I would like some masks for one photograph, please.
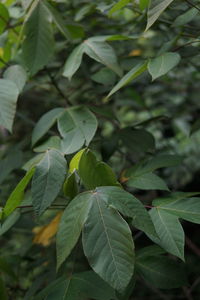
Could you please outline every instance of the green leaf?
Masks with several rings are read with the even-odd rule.
[[[143,129],[132,129],[131,127],[127,127],[119,131],[121,141],[122,139],[123,144],[127,147],[129,151],[134,152],[135,152],[138,154],[145,152],[150,151],[152,152],[155,148],[155,140],[152,134],[147,131]]]
[[[16,103],[18,98],[19,92],[18,88],[15,83],[14,84],[11,80],[5,79],[0,79],[0,126],[2,126],[9,130],[11,133],[12,131],[13,123],[16,110]]]
[[[60,137],[56,136],[53,136],[49,138],[43,143],[33,149],[36,152],[43,152],[49,149],[56,149],[60,151],[61,149],[61,141]]]
[[[125,177],[134,176],[139,176],[146,173],[152,172],[160,168],[166,167],[170,167],[178,165],[182,162],[183,159],[184,158],[178,155],[158,155],[152,158],[153,159],[143,161],[136,164],[132,167],[127,170],[125,174]]]
[[[8,199],[4,208],[3,213],[4,216],[7,217],[15,210],[17,206],[19,206],[22,200],[23,200],[25,188],[26,188],[33,175],[35,171],[34,167],[33,169],[32,167],[21,180],[11,194]]]
[[[200,194],[200,192],[172,192],[174,193],[170,193],[169,196],[157,198],[153,200],[152,204],[155,206],[162,206],[168,204],[177,200],[181,200],[195,196]]]
[[[96,188],[96,191],[101,194],[101,195],[107,203],[116,209],[122,214],[125,216],[132,218],[132,219],[134,226],[140,230],[144,231],[145,233],[150,234],[157,236],[153,223],[147,211],[143,205],[139,200],[129,193],[118,187],[98,187],[100,188]]]
[[[10,151],[4,159],[0,160],[0,184],[2,184],[2,183],[13,170],[17,169],[21,166],[22,162],[22,152],[14,149],[13,151]]]
[[[185,220],[198,224],[200,224],[200,198],[194,197],[195,198],[179,199],[178,199],[170,203],[165,205],[164,203],[159,206],[159,210],[161,211],[161,210],[179,217]]]
[[[23,60],[31,75],[33,75],[36,73],[46,65],[51,57],[54,51],[54,39],[53,35],[52,26],[49,20],[49,15],[47,10],[43,3],[40,1],[36,7],[33,11],[30,17],[25,25],[25,39],[22,46],[23,53]]]
[[[141,175],[135,176],[134,174],[130,176],[130,177],[127,182],[127,184],[129,187],[133,187],[144,190],[169,190],[166,184],[160,177],[153,173],[146,173]]]
[[[170,214],[157,208],[153,208],[149,212],[159,238],[160,239],[153,239],[155,238],[150,236],[150,237],[154,242],[158,244],[168,252],[184,260],[184,232],[182,227],[177,217]]]
[[[72,173],[77,170],[78,170],[79,166],[79,164],[81,157],[85,150],[85,148],[81,150],[74,155],[70,162],[69,167],[69,172]]]
[[[152,80],[154,80],[159,77],[164,75],[167,73],[179,63],[180,59],[181,59],[179,54],[177,53],[171,52],[167,52],[155,58],[150,60],[148,64],[148,70],[152,77]]]
[[[7,232],[18,220],[20,218],[20,214],[19,210],[15,210],[11,215],[10,214],[3,223],[4,224],[0,225],[0,236]]]
[[[76,106],[67,110],[59,117],[58,122],[58,129],[63,139],[61,143],[62,151],[66,154],[70,154],[75,152],[81,148],[86,143],[87,147],[94,136],[97,128],[97,121],[95,116],[90,110],[85,107],[81,106]]]
[[[32,202],[36,213],[40,215],[50,206],[57,196],[61,188],[65,178],[67,168],[65,159],[61,153],[56,150],[52,149],[47,151],[44,157],[36,167],[36,170],[33,177],[31,190],[32,196]]]
[[[56,240],[57,254],[57,270],[69,255],[77,242],[80,235],[81,231],[90,209],[93,196],[92,192],[84,192],[84,193],[77,195],[69,204],[65,210],[63,214],[60,222]]]
[[[15,83],[18,88],[19,92],[22,92],[23,89],[27,79],[27,74],[23,67],[19,65],[13,65],[9,67],[8,67],[4,73],[3,75],[5,79],[7,79]]]
[[[32,134],[32,145],[36,144],[47,132],[54,124],[59,116],[64,110],[63,108],[54,108],[46,113],[40,118],[35,127]]]
[[[133,274],[134,268],[134,246],[130,229],[128,225],[118,212],[112,208],[107,206],[100,192],[96,191],[93,194],[92,206],[83,230],[83,246],[84,252],[91,266],[98,275],[115,289],[121,292],[126,288]]]
[[[131,0],[121,0],[119,1],[115,4],[113,6],[109,11],[109,16],[111,16],[111,15],[127,5],[127,4],[131,2]]]
[[[1,3],[0,4],[0,34],[2,34],[3,33],[5,28],[7,27],[7,23],[9,22],[9,13],[6,7],[6,6]]]
[[[73,173],[69,175],[65,181],[63,187],[63,191],[65,196],[71,198],[69,199],[73,199],[78,193],[78,187],[76,179],[76,175],[77,174]]]
[[[113,49],[110,45],[105,42],[95,41],[92,39],[88,39],[84,41],[85,48],[85,53],[93,59],[103,64],[116,73],[120,76],[122,75],[122,71],[117,62],[117,58],[115,53]]]
[[[156,21],[163,12],[173,1],[174,0],[151,0],[150,3],[147,14],[147,25],[145,31],[147,31]]]
[[[147,67],[147,63],[145,62],[146,63],[136,65],[133,69],[132,69],[124,76],[121,79],[112,89],[109,93],[106,98],[108,98],[120,89],[129,83],[140,75],[145,71],[146,71]]]
[[[71,40],[71,35],[67,28],[67,26],[64,21],[61,14],[60,15],[59,11],[54,8],[49,2],[45,1],[44,0],[44,4],[50,14],[53,19],[53,20],[57,27],[60,31],[65,37],[67,40]]]
[[[141,10],[143,10],[147,8],[148,8],[150,0],[140,0],[139,2],[139,6]]]
[[[107,300],[116,299],[115,293],[113,289],[95,273],[91,271],[76,273],[71,276],[69,280],[62,277],[53,282],[33,299],[40,300],[44,299],[47,300],[54,300],[52,299],[61,300],[80,300],[87,298],[91,299],[102,300],[102,299]]]
[[[200,129],[200,119],[198,119],[193,123],[195,124],[192,124],[190,132],[190,136],[191,135],[196,132]]]
[[[140,258],[152,256],[157,256],[163,254],[165,254],[166,251],[164,249],[157,245],[150,245],[152,246],[147,246],[143,248],[138,251],[136,251],[136,260],[139,260]]]
[[[80,44],[80,45],[76,47],[70,55],[66,62],[64,66],[63,75],[64,76],[71,80],[72,77],[76,71],[77,71],[81,64],[83,55],[85,51],[85,46],[84,44]]]
[[[8,296],[5,284],[3,280],[3,279],[0,278],[0,294],[1,300],[8,300]],[[0,8],[1,10],[1,6]]]
[[[99,186],[120,186],[115,175],[112,170],[108,165],[103,162],[97,160],[94,154],[89,150],[85,150],[81,156],[81,158],[79,164],[78,172],[83,183],[87,190],[88,189],[93,189]]]
[[[173,27],[182,26],[188,23],[193,20],[196,15],[198,14],[198,10],[194,7],[190,9],[183,14],[182,14],[176,18],[172,25]]]
[[[142,257],[138,260],[136,260],[136,267],[138,272],[144,279],[146,281],[151,285],[158,288],[166,289],[177,288],[183,286],[187,284],[187,281],[185,273],[183,268],[180,264],[173,260],[171,260],[167,257],[158,256],[154,257],[152,256],[148,257],[144,256],[145,257]]]

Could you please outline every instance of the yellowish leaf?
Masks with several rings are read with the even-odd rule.
[[[34,244],[40,244],[44,246],[49,246],[51,242],[52,237],[57,233],[59,223],[63,212],[59,212],[50,223],[44,226],[36,227],[33,229],[33,233],[35,234],[33,241]]]
[[[142,54],[142,50],[140,49],[136,49],[132,50],[129,54],[129,56],[140,56]]]

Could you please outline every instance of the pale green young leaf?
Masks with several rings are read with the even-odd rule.
[[[2,34],[7,25],[7,22],[9,22],[9,14],[8,10],[4,4],[0,3],[0,34]]]
[[[107,203],[113,207],[115,207],[119,212],[125,216],[132,218],[133,225],[140,230],[144,231],[146,233],[151,234],[157,236],[153,223],[147,211],[142,203],[135,197],[121,188],[117,187],[106,186],[104,187],[100,187],[96,188],[96,191],[101,194],[101,196]]]
[[[111,9],[110,8],[108,15],[109,13],[109,17],[110,16],[114,13],[126,6],[127,4],[131,2],[131,0],[120,0],[115,4],[113,5]]]
[[[105,42],[95,41],[92,39],[88,39],[84,41],[85,49],[85,53],[93,59],[103,64],[112,70],[120,76],[122,75],[122,71],[118,64],[116,55],[113,49],[109,44]]]
[[[25,39],[22,46],[22,58],[31,75],[33,75],[36,73],[46,65],[53,54],[54,50],[54,39],[53,35],[52,26],[49,20],[49,15],[47,10],[43,3],[40,1],[35,8],[32,13],[25,25]]]
[[[136,66],[132,69],[126,74],[122,77],[120,81],[115,85],[109,93],[107,97],[105,98],[108,98],[120,89],[129,83],[143,73],[147,68],[147,63],[145,62],[144,64],[140,64]]]
[[[150,0],[139,0],[139,6],[141,10],[143,10],[147,8],[148,8],[148,7]]]
[[[150,3],[147,14],[147,25],[145,30],[147,31],[156,21],[163,12],[174,0],[150,0]]]
[[[167,52],[155,58],[151,59],[150,60],[148,64],[148,70],[152,77],[152,80],[154,80],[159,77],[164,75],[167,73],[178,64],[181,58],[179,54],[177,53],[171,52]]]
[[[57,270],[69,255],[77,242],[81,232],[83,226],[86,219],[91,206],[91,203],[94,195],[90,192],[84,192],[84,193],[77,195],[69,204],[65,210],[63,214],[60,222],[58,231],[56,239],[57,255]]]
[[[11,133],[12,131],[13,123],[15,115],[16,109],[16,105],[19,93],[18,87],[17,87],[15,83],[8,79],[0,79],[0,126],[2,126],[9,130]]]
[[[81,156],[81,157],[78,168],[78,172],[82,181],[84,185],[87,189],[93,189],[99,186],[120,186],[114,173],[110,167],[106,164],[104,162],[98,161],[93,153],[89,150],[85,150]]]
[[[81,157],[85,150],[85,148],[81,150],[74,155],[70,162],[69,167],[69,172],[72,173],[77,170],[78,170],[79,166],[79,164]]]
[[[33,168],[31,169],[30,169],[18,184],[9,197],[4,208],[3,213],[4,217],[8,217],[16,208],[16,207],[20,205],[21,201],[23,200],[24,192],[35,171],[35,169]]]
[[[116,210],[106,205],[100,192],[94,190],[92,205],[86,222],[83,231],[83,237],[82,239],[84,252],[92,268],[98,275],[115,289],[121,292],[124,291],[132,277],[134,269],[134,246],[131,232],[128,225]]]
[[[166,289],[177,288],[186,285],[187,283],[185,272],[182,265],[179,263],[164,256],[146,256],[142,257],[138,260],[136,260],[136,265],[137,271],[143,278],[146,281],[151,285],[157,288]]]
[[[36,144],[47,132],[54,124],[59,116],[64,110],[63,108],[55,108],[42,115],[42,116],[39,120],[34,128],[32,135],[32,145]]]
[[[184,260],[184,240],[185,242],[184,232],[180,222],[179,221],[177,217],[170,214],[169,213],[157,208],[154,208],[149,211],[152,220],[154,224],[159,239],[155,238],[151,236],[150,237],[154,242],[158,244],[168,252]]]
[[[74,74],[78,69],[80,67],[83,55],[85,51],[85,46],[83,42],[82,44],[81,44],[75,48],[68,58],[64,66],[63,75],[64,76],[68,78],[70,81]]]
[[[31,190],[32,196],[32,201],[34,209],[36,214],[40,215],[50,206],[57,196],[61,188],[64,181],[67,170],[66,160],[62,154],[56,150],[52,149],[48,150],[43,158],[36,167],[36,170],[33,177]]]

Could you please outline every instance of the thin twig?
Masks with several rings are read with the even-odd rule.
[[[178,48],[176,48],[172,51],[176,51],[182,48],[192,44],[195,43],[200,43],[200,40],[194,40],[196,41],[192,41],[177,47]]]
[[[45,67],[46,68],[44,68],[49,77],[51,81],[51,82],[62,98],[65,99],[66,102],[69,106],[70,104],[68,98],[66,96],[60,88],[56,80],[55,79],[55,78],[51,73],[49,69]]]

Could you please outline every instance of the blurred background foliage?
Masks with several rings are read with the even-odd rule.
[[[123,179],[124,172],[138,162],[145,158],[150,158],[158,154],[175,154],[184,158],[178,166],[165,168],[157,171],[171,191],[199,191],[200,161],[199,157],[200,137],[200,110],[199,93],[200,63],[199,59],[200,33],[200,4],[198,0],[182,1],[175,0],[149,30],[145,32],[146,22],[146,1],[132,1],[121,9],[111,14],[108,13],[116,1],[57,0],[49,2],[62,16],[68,36],[67,40],[54,23],[53,28],[55,42],[47,65],[29,79],[23,92],[19,98],[12,136],[1,126],[0,131],[0,199],[2,207],[10,193],[24,173],[23,166],[37,153],[31,147],[31,137],[34,126],[42,115],[53,108],[83,104],[88,106],[98,119],[98,131],[90,146],[96,154],[111,166],[119,178]],[[47,232],[44,239],[34,235],[44,231],[44,226],[51,222],[58,210],[48,210],[36,226],[34,214],[27,208],[21,211],[21,217],[18,221],[20,212],[16,211],[10,222],[0,228],[1,237],[0,242],[0,288],[3,296],[3,281],[7,283],[9,299],[37,299],[35,294],[50,281],[55,280],[55,253],[54,238],[49,242]],[[166,51],[176,52],[180,54],[181,60],[177,66],[165,75],[153,81],[147,71],[105,101],[105,97],[121,78],[111,70],[85,55],[79,69],[70,81],[62,75],[65,62],[75,47],[92,36],[115,35],[128,36],[129,39],[115,40],[109,41],[116,54],[121,68],[125,74],[141,61],[156,57]],[[2,76],[7,67],[14,63],[23,63],[21,45],[24,39],[23,28],[30,0],[2,0],[0,4],[0,71]],[[199,263],[200,250],[198,226],[184,222],[186,237],[186,266],[188,270],[190,287],[162,292],[142,280],[138,281],[131,299],[199,299],[200,291]],[[144,129],[151,133],[155,142],[155,147],[148,146],[148,139],[142,138],[147,147],[144,149],[141,139],[138,143],[139,148],[135,150],[135,143],[128,131],[121,137],[122,130],[127,127],[132,130]],[[148,206],[154,198],[166,195],[167,191],[151,190],[139,190],[129,186],[126,189],[132,192]],[[68,272],[84,270],[87,263],[80,249],[73,251],[68,264]],[[136,249],[150,244],[140,233],[136,231]],[[30,203],[30,194],[27,192],[24,203]],[[190,17],[178,18],[190,11]],[[15,222],[15,227],[4,233]],[[74,262],[74,251],[79,251]],[[58,130],[53,128],[49,136]],[[56,221],[51,229],[55,230]],[[47,134],[42,141],[47,140]]]

